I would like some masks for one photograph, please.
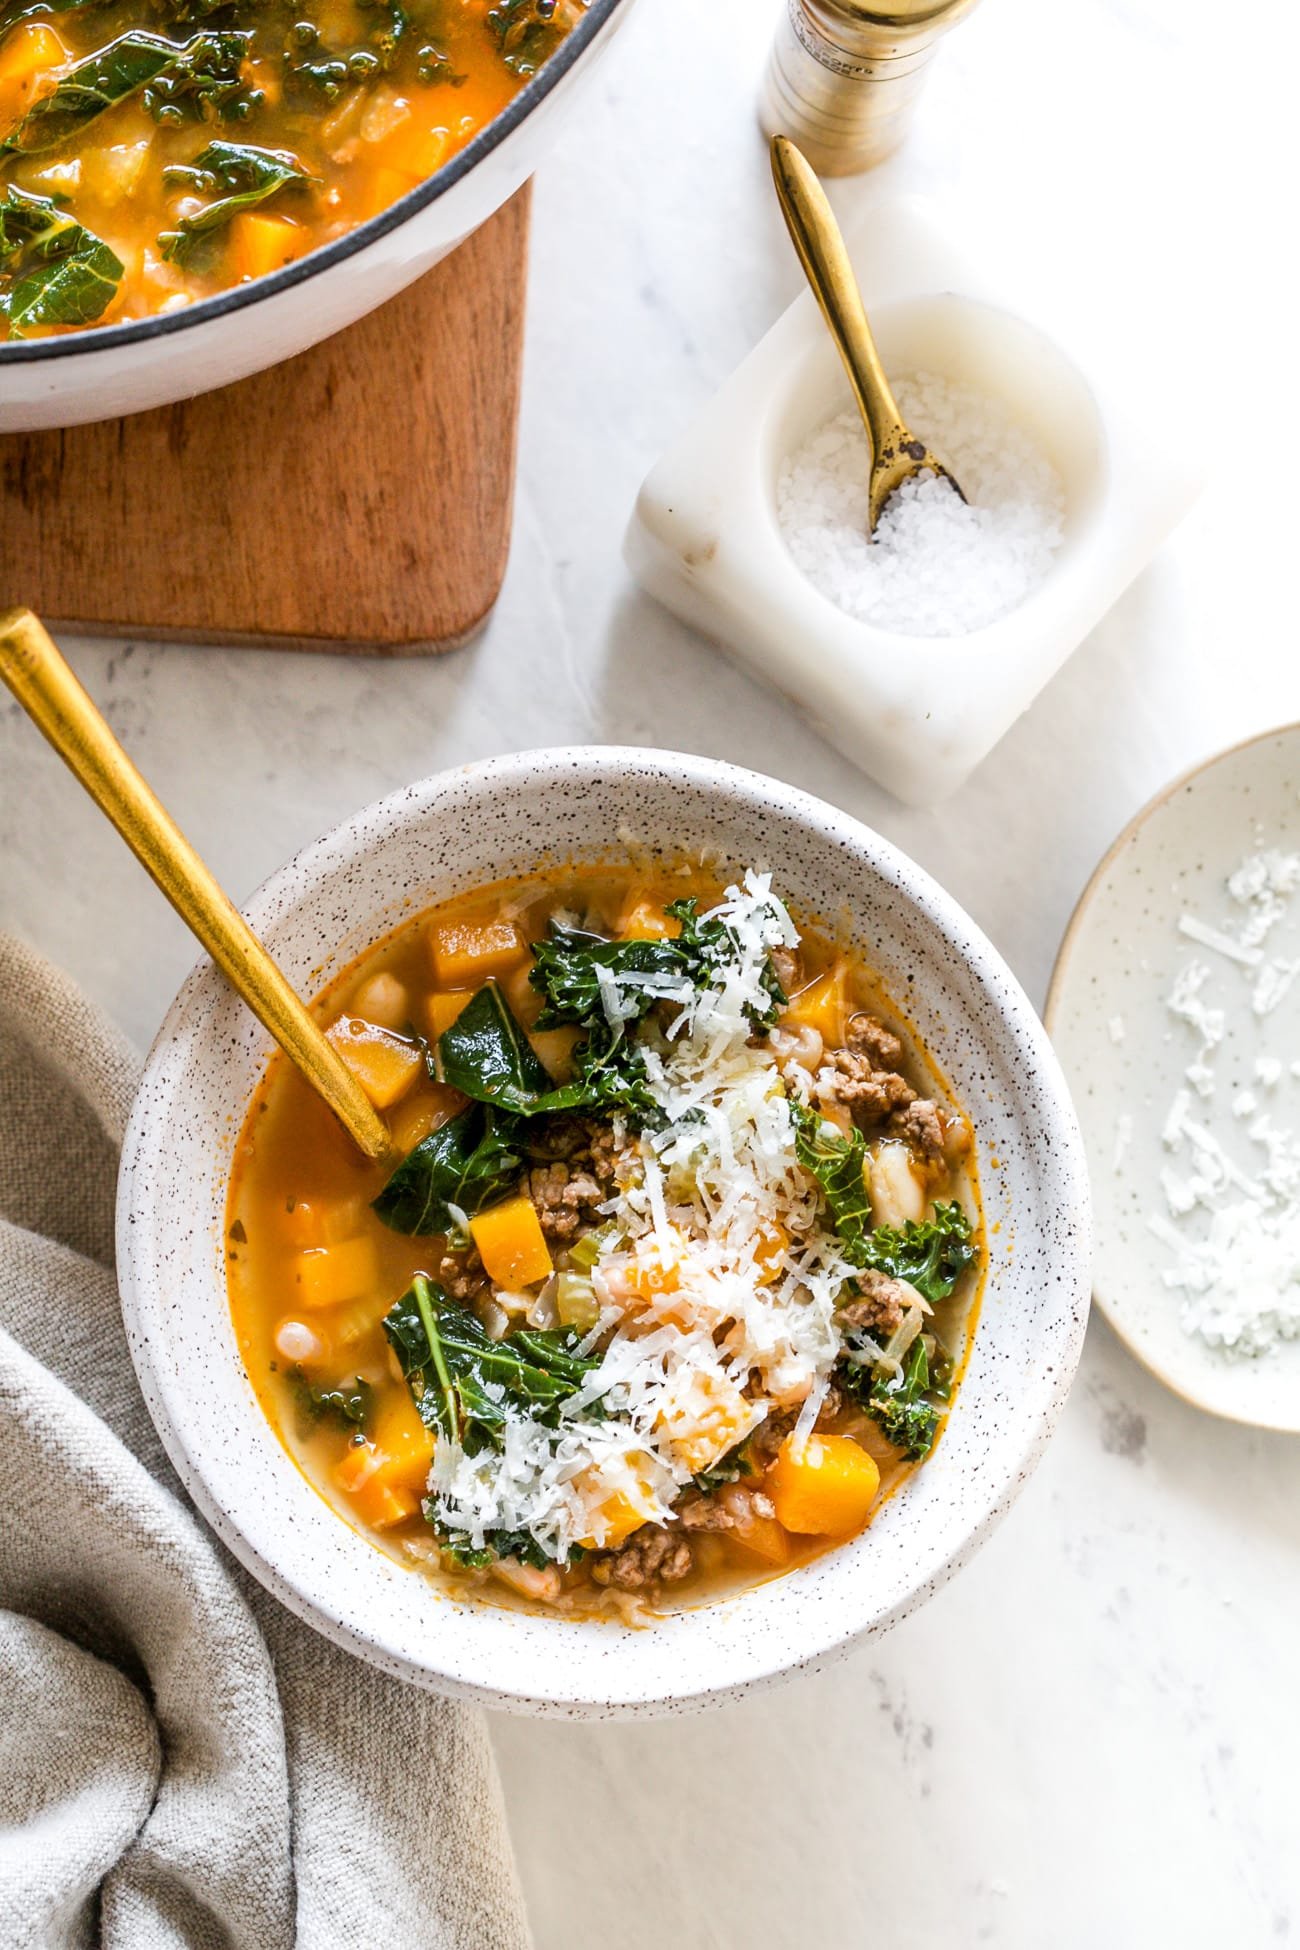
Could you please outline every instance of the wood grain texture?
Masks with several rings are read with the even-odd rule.
[[[487,224],[411,289],[347,330],[287,363],[215,393],[121,420],[58,431],[0,436],[0,605],[23,603],[63,628],[193,641],[399,654],[445,650],[467,639],[485,622],[500,589],[509,548],[525,302],[530,190],[527,186]]]

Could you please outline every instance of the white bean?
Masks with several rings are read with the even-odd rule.
[[[410,1002],[405,986],[389,973],[383,971],[367,980],[357,989],[349,1005],[348,1013],[355,1015],[374,1025],[396,1031],[404,1030],[411,1018]]]
[[[789,1029],[778,1027],[771,1030],[769,1039],[778,1069],[783,1076],[794,1065],[812,1075],[820,1068],[824,1051],[824,1042],[821,1033],[812,1025],[799,1024]]]
[[[559,1571],[552,1565],[542,1569],[522,1564],[515,1560],[499,1560],[491,1566],[492,1574],[499,1580],[525,1596],[543,1603],[553,1603],[561,1597],[562,1587]]]
[[[914,1170],[907,1145],[895,1141],[885,1141],[873,1149],[870,1167],[870,1192],[873,1218],[876,1224],[898,1227],[910,1220],[918,1222],[924,1217],[927,1201],[925,1185]]]
[[[306,1363],[319,1358],[323,1352],[323,1345],[311,1328],[301,1321],[286,1318],[279,1323],[274,1338],[276,1349],[285,1359],[297,1363]]]

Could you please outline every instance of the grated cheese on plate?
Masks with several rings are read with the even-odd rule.
[[[1222,958],[1216,970],[1195,957],[1179,966],[1165,1005],[1172,1019],[1190,1032],[1198,1045],[1164,1121],[1161,1140],[1168,1158],[1159,1175],[1166,1209],[1149,1216],[1149,1227],[1170,1251],[1163,1282],[1180,1296],[1183,1329],[1230,1356],[1257,1357],[1300,1335],[1300,1090],[1300,1063],[1293,1054],[1300,1037],[1300,1010],[1283,1010],[1300,967],[1300,957],[1278,955],[1264,946],[1279,927],[1294,924],[1293,897],[1300,889],[1300,854],[1266,848],[1246,857],[1225,883],[1232,910],[1221,924],[1182,915],[1180,935]],[[1272,1046],[1255,1050],[1247,1084],[1235,1069],[1234,1031],[1268,1037]],[[1261,1111],[1260,1090],[1278,1112]]]

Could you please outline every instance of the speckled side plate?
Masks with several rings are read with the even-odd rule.
[[[1235,1093],[1251,1085],[1255,1059],[1272,1048],[1286,1061],[1300,1058],[1300,982],[1265,1019],[1253,1017],[1248,987],[1231,961],[1178,933],[1184,912],[1216,926],[1242,918],[1225,891],[1225,881],[1247,854],[1267,847],[1300,848],[1300,724],[1263,735],[1219,755],[1175,781],[1137,814],[1100,864],[1078,904],[1057,959],[1046,1015],[1079,1110],[1091,1173],[1097,1222],[1095,1296],[1106,1317],[1136,1357],[1184,1399],[1219,1416],[1280,1430],[1300,1432],[1300,1339],[1259,1358],[1233,1358],[1183,1331],[1179,1295],[1162,1278],[1175,1256],[1151,1229],[1150,1216],[1167,1212],[1159,1173],[1175,1160],[1161,1141],[1165,1119],[1200,1045],[1194,1032],[1170,1016],[1166,1003],[1178,967],[1194,958],[1210,967],[1214,1003],[1228,1005],[1225,1039],[1214,1061],[1221,1080],[1211,1100],[1194,1097],[1195,1112],[1247,1169],[1263,1160],[1231,1106]],[[1300,1080],[1285,1074],[1273,1090],[1258,1090],[1259,1110],[1300,1130]],[[1267,944],[1269,956],[1300,957],[1300,896]]]
[[[176,1469],[219,1534],[265,1586],[332,1639],[389,1671],[449,1694],[525,1711],[589,1717],[685,1710],[814,1665],[915,1609],[973,1551],[1011,1502],[1042,1449],[1074,1374],[1086,1314],[1090,1250],[1086,1180],[1077,1126],[1054,1054],[1026,997],[984,936],[922,871],[870,831],[823,804],[773,781],[705,759],[611,747],[526,753],[447,773],[386,798],[299,855],[255,895],[245,911],[300,989],[315,991],[412,910],[549,860],[609,858],[631,844],[674,857],[707,846],[733,866],[771,865],[794,904],[838,927],[871,960],[946,1072],[974,1122],[993,1264],[969,1373],[935,1457],[885,1507],[867,1534],[786,1577],[644,1629],[533,1616],[459,1600],[389,1560],[339,1518],[307,1484],[266,1424],[241,1365],[227,1307],[220,1235],[228,1169],[244,1109],[269,1052],[261,1030],[206,962],[188,978],[153,1047],[125,1143],[118,1208],[119,1267],[127,1332],[145,1395]]]

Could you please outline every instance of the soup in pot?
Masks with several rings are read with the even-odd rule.
[[[583,13],[583,0],[154,0],[0,0],[0,337],[29,338],[170,311],[280,268],[379,213],[432,174],[490,123],[555,50]]]

